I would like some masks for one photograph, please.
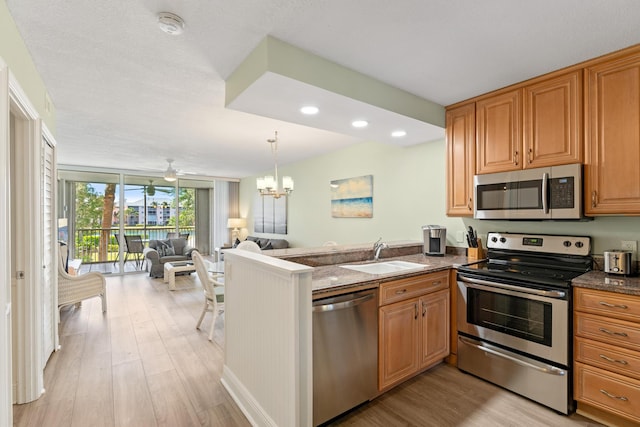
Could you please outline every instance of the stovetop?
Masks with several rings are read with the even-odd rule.
[[[489,261],[484,261],[476,263],[470,264],[458,267],[458,271],[482,278],[490,278],[499,279],[524,285],[540,285],[544,288],[569,288],[572,279],[590,270],[586,269],[579,271],[557,268],[553,268],[515,264],[508,264]]]
[[[588,244],[589,238],[582,237],[514,234],[508,233],[489,233],[489,241],[488,260],[465,265],[458,268],[461,273],[486,280],[495,279],[524,286],[556,289],[561,288],[565,289],[570,287],[572,279],[591,270],[592,266],[592,260],[590,256],[584,255],[585,251],[583,245],[576,249],[575,241],[579,241]],[[542,242],[550,248],[550,252],[545,252]],[[539,242],[534,248],[529,242]],[[566,242],[573,242],[567,246]]]

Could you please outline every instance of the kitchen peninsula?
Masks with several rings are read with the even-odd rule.
[[[370,274],[339,267],[339,264],[365,264],[372,259],[371,245],[337,246],[306,249],[290,249],[271,251],[268,256],[237,250],[230,250],[225,253],[225,278],[226,282],[225,309],[225,362],[222,379],[223,383],[250,421],[256,425],[311,426],[313,417],[312,366],[312,299],[368,288],[377,288],[383,283],[403,279],[416,278],[436,272],[448,272],[453,267],[467,262],[466,256],[425,257],[422,253],[422,242],[389,242],[389,248],[383,250],[380,261],[403,261],[423,266],[394,273]],[[417,281],[408,292],[418,292],[413,296],[417,299],[428,292],[426,282]],[[438,284],[443,292],[447,282]]]

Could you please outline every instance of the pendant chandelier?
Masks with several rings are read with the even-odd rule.
[[[277,147],[278,139],[277,131],[275,131],[275,135],[273,139],[267,139],[267,141],[270,145],[274,160],[275,165],[274,170],[274,175],[265,175],[267,176],[257,178],[257,189],[261,196],[271,196],[277,199],[283,196],[287,196],[293,191],[294,185],[293,179],[289,176],[282,176],[282,191],[279,190],[278,183]]]

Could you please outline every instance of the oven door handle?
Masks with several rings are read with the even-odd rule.
[[[561,376],[565,376],[568,371],[550,365],[544,364],[538,365],[501,352],[499,350],[486,347],[476,341],[470,340],[463,336],[459,336],[458,339],[467,345],[494,356],[506,359],[516,364],[542,372],[547,374]]]
[[[557,290],[552,290],[548,291],[530,288],[526,288],[519,286],[500,283],[462,276],[458,276],[460,281],[471,284],[483,285],[507,290],[541,296],[560,299],[566,297],[566,292]],[[466,285],[469,287],[476,287],[472,285]]]

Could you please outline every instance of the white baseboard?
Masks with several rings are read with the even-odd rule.
[[[252,426],[263,427],[278,427],[275,422],[264,410],[260,404],[225,364],[224,366],[221,381],[226,390],[228,391],[235,402],[237,404]]]

